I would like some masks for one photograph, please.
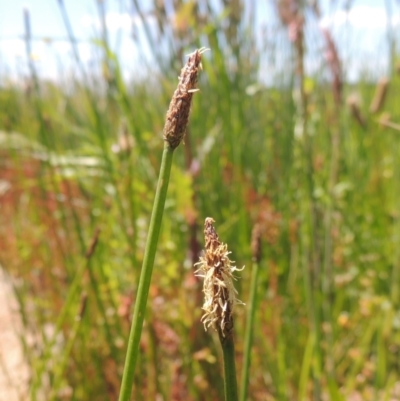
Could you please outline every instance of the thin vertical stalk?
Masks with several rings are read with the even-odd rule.
[[[218,329],[220,341],[223,353],[224,367],[224,381],[225,397],[225,401],[238,401],[238,394],[236,374],[235,359],[235,355],[233,335],[227,337],[223,337],[222,332]]]
[[[241,385],[240,400],[245,401],[247,395],[249,379],[249,373],[251,354],[252,336],[255,317],[257,294],[259,264],[261,257],[261,229],[259,224],[256,224],[252,231],[252,239],[251,244],[253,259],[252,271],[248,309],[247,323],[245,333],[245,339]]]
[[[309,220],[309,231],[311,240],[309,245],[308,264],[312,269],[306,269],[307,280],[311,284],[310,293],[305,295],[310,298],[311,314],[309,317],[311,329],[314,333],[316,339],[314,351],[314,362],[312,371],[313,377],[313,391],[315,401],[321,401],[321,388],[322,356],[319,348],[321,339],[319,310],[317,306],[317,301],[320,297],[319,284],[321,278],[320,253],[317,230],[317,214],[314,194],[313,142],[308,130],[308,101],[305,89],[305,69],[304,62],[305,56],[304,27],[302,22],[298,22],[299,26],[299,30],[297,38],[295,42],[298,83],[297,84],[299,93],[298,110],[303,138],[304,177],[307,187],[308,196],[307,205]],[[298,10],[298,17],[302,15],[302,11]]]
[[[325,236],[323,268],[321,281],[322,311],[322,316],[325,322],[332,328],[333,326],[331,304],[333,297],[333,262],[332,258],[333,242],[332,230],[333,222],[333,215],[336,205],[336,200],[334,190],[338,180],[341,141],[340,134],[340,115],[342,104],[342,91],[343,87],[341,62],[337,48],[330,31],[325,28],[321,28],[321,32],[325,40],[326,52],[330,54],[329,63],[332,78],[332,92],[334,105],[331,134],[330,159],[328,185],[327,189],[329,201],[324,212],[324,224]],[[326,371],[331,380],[335,381],[334,356],[332,352],[334,339],[333,336],[333,330],[331,329],[325,335],[328,345],[326,353],[325,371]],[[313,6],[314,12],[318,19],[322,18],[317,1]]]
[[[153,268],[155,256],[169,181],[174,151],[179,145],[183,139],[187,129],[193,93],[197,91],[196,86],[198,79],[198,74],[201,67],[201,55],[207,49],[200,49],[191,54],[180,75],[178,86],[171,100],[166,119],[163,135],[165,143],[161,164],[157,188],[152,212],[142,268],[135,305],[131,329],[128,342],[128,347],[120,392],[119,401],[129,401],[134,379],[134,373],[139,351],[139,345],[142,329]]]
[[[135,366],[137,361],[139,344],[142,330],[153,267],[161,225],[163,213],[168,187],[174,150],[167,142],[163,152],[158,183],[150,223],[148,236],[136,300],[129,339],[127,353],[121,387],[119,401],[129,401],[133,383]]]
[[[250,298],[248,308],[248,315],[245,336],[245,341],[243,361],[243,367],[242,371],[241,384],[240,401],[245,401],[247,396],[248,387],[249,381],[249,373],[252,341],[253,335],[253,328],[254,324],[256,307],[257,289],[259,266],[257,261],[253,262],[250,292]]]
[[[64,372],[67,368],[69,357],[72,351],[81,323],[83,316],[85,312],[87,300],[87,295],[84,291],[81,295],[81,299],[78,313],[76,316],[73,326],[71,330],[70,337],[65,345],[64,350],[61,361],[55,366],[54,371],[54,378],[51,390],[49,396],[48,400],[53,400],[57,399],[58,394],[57,393],[61,385],[63,377]]]

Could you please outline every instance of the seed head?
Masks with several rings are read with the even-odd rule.
[[[197,91],[196,86],[198,79],[198,74],[201,67],[201,62],[202,54],[208,49],[200,48],[190,55],[186,64],[183,68],[179,77],[179,81],[178,86],[174,93],[166,116],[166,120],[163,133],[164,140],[168,142],[171,148],[174,149],[179,146],[186,132],[192,100],[193,94]]]
[[[389,81],[386,77],[382,77],[379,81],[377,85],[373,99],[370,108],[370,112],[373,113],[377,113],[382,107],[385,101],[388,89]]]
[[[228,258],[229,252],[226,244],[221,243],[213,225],[214,221],[212,218],[206,218],[204,231],[205,237],[205,251],[199,262],[194,266],[199,266],[195,274],[200,277],[204,278],[203,290],[205,297],[203,308],[204,314],[201,319],[206,330],[212,325],[223,337],[227,337],[232,333],[233,325],[233,320],[232,315],[235,304],[244,304],[236,298],[237,292],[233,284],[234,277],[233,272],[244,270],[238,269],[231,264],[235,263]]]
[[[366,127],[366,122],[364,116],[363,117],[360,106],[360,102],[361,104],[359,97],[355,94],[353,94],[349,96],[347,100],[347,104],[353,117],[359,124],[361,126],[364,128]]]

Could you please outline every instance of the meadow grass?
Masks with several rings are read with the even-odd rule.
[[[242,13],[238,1],[221,13],[206,1],[206,13],[190,3],[177,2],[175,29],[158,31],[169,42],[168,53],[152,46],[157,64],[149,80],[124,82],[119,61],[102,31],[97,44],[102,54],[103,75],[90,75],[76,53],[77,75],[66,86],[41,79],[32,61],[26,85],[3,85],[0,90],[0,264],[12,276],[26,335],[20,336],[31,370],[30,399],[118,400],[129,333],[138,287],[163,145],[162,134],[169,99],[177,84],[176,77],[189,52],[204,45],[212,50],[204,55],[200,94],[196,96],[184,145],[175,152],[165,207],[133,383],[132,400],[200,400],[223,399],[223,361],[217,333],[205,333],[201,323],[202,283],[193,273],[202,247],[202,223],[210,214],[218,223],[218,233],[231,248],[238,266],[251,266],[251,230],[256,223],[260,226],[263,255],[258,264],[256,310],[235,309],[235,356],[239,373],[251,354],[247,394],[241,394],[241,400],[342,400],[357,397],[367,400],[387,399],[398,389],[400,273],[400,213],[398,203],[400,195],[398,75],[390,74],[382,101],[375,81],[361,76],[358,83],[336,82],[335,66],[320,60],[324,75],[308,76],[304,66],[306,48],[301,34],[293,43],[286,39],[287,27],[298,15],[280,15],[275,43],[287,58],[284,69],[266,84],[264,63],[277,63],[278,51],[257,41],[251,13]],[[246,268],[236,286],[243,301],[250,297],[252,268]],[[72,48],[76,45],[73,27],[63,3],[59,2]],[[170,24],[162,8],[154,14],[161,28]],[[245,331],[249,318],[253,329],[245,346]],[[155,41],[151,28],[146,28],[149,42]],[[149,23],[141,11],[144,27]]]

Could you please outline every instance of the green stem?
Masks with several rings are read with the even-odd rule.
[[[79,311],[75,318],[71,333],[69,338],[63,349],[63,353],[62,358],[56,365],[53,372],[54,376],[52,385],[48,399],[51,401],[57,399],[58,394],[57,393],[61,386],[63,378],[63,375],[68,365],[70,355],[71,355],[73,348],[81,323],[85,310],[87,297],[84,292],[81,297],[81,302],[79,306]]]
[[[246,330],[245,337],[245,341],[243,361],[243,365],[240,398],[241,401],[245,401],[246,399],[248,388],[251,351],[253,329],[255,317],[256,305],[257,290],[258,274],[259,269],[257,261],[253,261],[252,272],[250,292],[250,296],[248,308],[248,314]]]
[[[167,142],[164,148],[158,182],[150,223],[149,230],[138,288],[131,329],[128,342],[128,346],[119,399],[119,401],[129,401],[133,384],[135,367],[138,356],[139,346],[149,290],[155,256],[161,225],[164,208],[167,193],[174,149],[173,150]]]
[[[238,395],[236,375],[233,334],[232,334],[225,338],[224,339],[219,331],[219,336],[222,348],[223,353],[224,365],[224,381],[225,397],[225,401],[238,401]]]

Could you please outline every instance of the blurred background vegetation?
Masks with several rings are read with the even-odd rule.
[[[230,0],[129,2],[140,22],[150,55],[137,43],[141,72],[129,80],[124,76],[115,46],[109,40],[105,16],[111,0],[96,3],[99,23],[91,43],[97,54],[96,63],[89,66],[82,61],[65,1],[58,2],[76,69],[54,81],[41,77],[31,53],[33,37],[28,9],[24,12],[26,60],[29,72],[15,81],[0,76],[0,262],[13,284],[24,326],[20,336],[30,371],[30,400],[117,400],[130,323],[163,145],[162,130],[166,111],[187,54],[202,45],[212,49],[204,55],[203,68],[184,145],[176,151],[143,334],[133,400],[222,400],[223,392],[221,361],[216,333],[205,332],[201,323],[202,283],[193,275],[203,244],[204,217],[213,216],[221,240],[227,243],[238,266],[246,265],[237,284],[241,301],[248,300],[251,269],[251,231],[256,222],[262,226],[262,254],[248,400],[396,400],[400,391],[400,156],[399,69],[395,36],[388,34],[387,68],[381,77],[373,62],[349,82],[347,64],[331,31],[319,23],[322,17],[317,1],[265,0],[273,18],[268,30],[259,30],[256,1]],[[241,369],[246,307],[238,307],[234,318],[238,373]],[[313,69],[307,66],[307,56],[313,53]]]

